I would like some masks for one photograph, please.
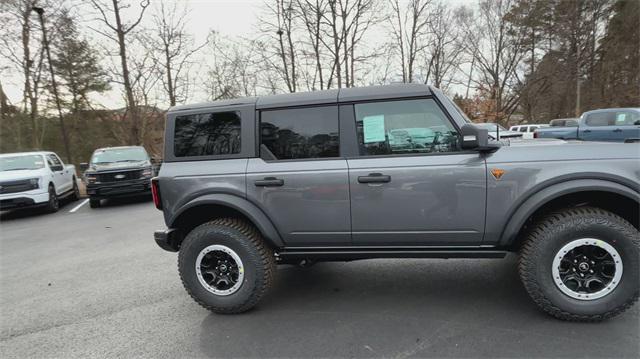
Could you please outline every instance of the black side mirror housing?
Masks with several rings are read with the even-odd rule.
[[[85,172],[89,167],[88,163],[80,163],[79,168],[81,172]]]
[[[489,140],[488,130],[480,128],[472,124],[464,124],[461,129],[461,146],[463,150],[472,150],[480,152],[493,152],[497,151],[500,147],[500,143],[494,142],[490,143]]]

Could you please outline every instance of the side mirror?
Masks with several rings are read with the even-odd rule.
[[[79,168],[81,172],[85,172],[89,167],[88,163],[80,163]]]
[[[461,133],[462,141],[461,146],[463,150],[472,150],[480,152],[494,152],[500,148],[500,144],[495,142],[489,143],[489,139],[488,130],[480,128],[472,124],[465,124],[461,129]]]

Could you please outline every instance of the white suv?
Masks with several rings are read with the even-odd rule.
[[[56,153],[50,152],[26,152],[20,153],[0,154],[0,210],[38,206],[46,207],[49,212],[56,212],[59,207],[59,197],[70,197],[74,200],[78,200],[79,194],[74,165],[65,165]]]

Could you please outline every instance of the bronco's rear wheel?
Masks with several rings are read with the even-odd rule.
[[[225,218],[212,221],[198,226],[188,234],[181,245],[178,260],[179,273],[186,291],[203,307],[217,313],[238,313],[246,311],[255,306],[266,293],[272,284],[275,271],[275,258],[272,251],[267,247],[258,231],[248,222],[238,219]]]
[[[560,319],[582,321],[597,321],[609,318],[621,313],[632,305],[638,298],[640,291],[640,236],[638,230],[622,218],[610,212],[591,207],[581,207],[555,212],[545,217],[531,229],[522,248],[519,269],[521,278],[526,289],[536,304],[544,311]]]

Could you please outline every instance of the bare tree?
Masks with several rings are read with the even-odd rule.
[[[521,38],[522,34],[513,30],[513,25],[506,20],[505,16],[511,9],[513,5],[513,0],[483,0],[479,5],[477,17],[465,16],[460,25],[463,32],[463,44],[466,54],[472,57],[477,71],[477,76],[471,80],[482,95],[487,96],[491,106],[491,112],[487,118],[501,123],[517,109],[518,95],[514,89],[517,84],[517,69],[524,55]]]
[[[394,47],[399,56],[400,64],[402,72],[402,82],[412,82],[414,79],[414,68],[418,57],[426,46],[425,38],[429,29],[428,25],[431,20],[427,13],[429,8],[430,0],[410,0],[404,9],[398,0],[389,0],[392,12],[392,14],[389,18],[390,29],[393,37]]]
[[[327,10],[327,1],[323,0],[297,0],[297,5],[300,10],[301,17],[305,28],[306,28],[312,55],[314,60],[314,72],[313,79],[310,83],[310,89],[315,89],[316,77],[319,82],[319,90],[325,89],[325,80],[323,72],[323,57],[321,37],[322,35],[322,26],[323,18]]]
[[[34,149],[40,148],[42,144],[42,137],[44,126],[39,116],[39,99],[42,88],[42,73],[44,66],[44,48],[40,41],[34,42],[32,38],[32,31],[39,31],[37,21],[32,22],[33,14],[32,6],[36,5],[36,0],[9,0],[1,3],[0,19],[9,31],[16,31],[6,36],[1,36],[0,40],[2,45],[0,53],[21,72],[23,79],[23,112],[28,113],[30,125],[30,147]],[[18,138],[18,146],[22,148],[22,133]],[[39,35],[34,36],[39,39]]]
[[[153,16],[153,20],[155,35],[152,39],[154,50],[154,55],[161,67],[163,75],[162,80],[163,86],[169,100],[170,106],[175,106],[178,102],[182,102],[187,98],[189,89],[189,69],[193,63],[191,59],[194,54],[207,45],[208,40],[198,46],[194,45],[193,37],[187,33],[185,28],[187,21],[188,10],[186,6],[179,7],[178,2],[174,2],[169,6],[165,0],[161,0],[157,11]]]
[[[120,60],[122,83],[124,87],[127,104],[127,116],[131,123],[130,143],[135,144],[139,144],[142,139],[141,135],[140,120],[134,93],[134,89],[131,81],[127,45],[130,38],[131,31],[135,29],[140,23],[149,4],[149,0],[142,0],[139,5],[139,11],[136,19],[132,22],[125,21],[122,16],[122,10],[132,7],[123,0],[111,0],[111,4],[108,4],[106,0],[91,0],[92,5],[100,14],[99,20],[108,28],[104,30],[94,29],[94,30],[111,40],[117,43]]]
[[[458,39],[460,29],[456,26],[455,15],[453,11],[443,2],[435,3],[430,13],[429,30],[430,40],[425,49],[427,61],[426,68],[426,75],[423,80],[431,84],[446,91],[454,80],[462,60],[463,51],[463,47]]]

